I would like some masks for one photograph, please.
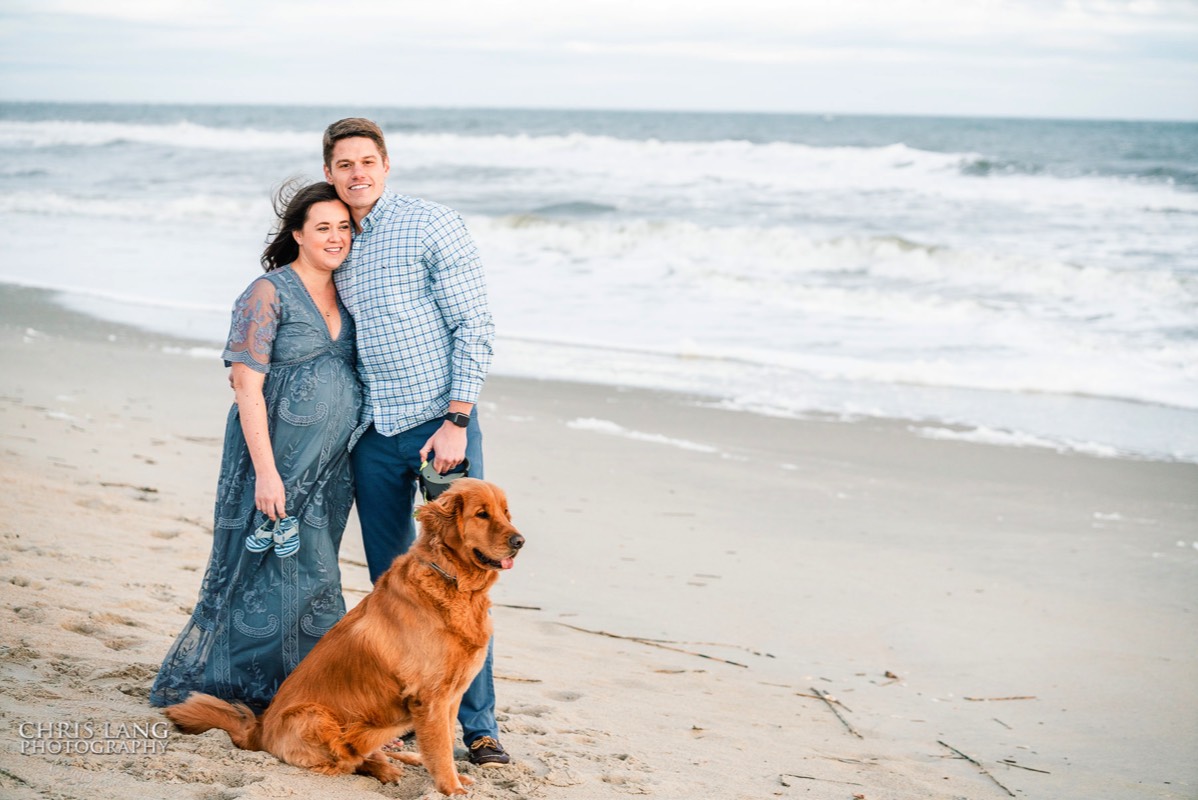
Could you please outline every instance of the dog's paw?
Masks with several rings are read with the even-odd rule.
[[[383,784],[394,783],[398,783],[402,780],[404,773],[402,768],[389,765],[381,765],[373,771],[373,775]]]
[[[402,769],[396,769],[391,772],[389,777],[384,778],[380,778],[380,782],[384,784],[399,784],[403,777],[404,773]]]
[[[384,784],[401,782],[404,773],[403,768],[393,765],[385,759],[372,757],[363,762],[356,770],[359,774],[368,775],[375,778]]]
[[[468,794],[466,786],[472,785],[474,781],[468,776],[457,774],[457,780],[454,785],[444,785],[439,782],[436,785],[437,790],[442,794],[447,796],[462,795]]]

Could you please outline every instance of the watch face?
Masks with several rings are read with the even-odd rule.
[[[446,414],[445,419],[459,427],[465,427],[468,425],[470,417],[466,414],[455,412]]]

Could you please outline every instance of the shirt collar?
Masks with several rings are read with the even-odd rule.
[[[397,196],[391,189],[385,187],[382,193],[367,216],[361,221],[361,229],[363,233],[370,231],[375,224],[382,218],[382,215],[386,213],[386,209],[392,205]]]

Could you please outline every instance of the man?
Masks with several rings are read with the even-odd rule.
[[[418,472],[423,461],[431,456],[433,468],[444,474],[468,458],[470,476],[483,478],[482,435],[474,408],[491,362],[494,327],[488,308],[484,278],[477,250],[457,213],[443,206],[394,193],[385,187],[390,166],[382,130],[370,120],[350,117],[331,124],[323,136],[324,175],[350,210],[357,232],[350,255],[334,275],[341,299],[356,321],[359,371],[364,385],[363,416],[351,456],[356,480],[356,499],[371,580],[375,581],[415,540],[413,513]],[[492,668],[492,651],[490,645],[484,667],[463,696],[459,716],[471,762],[486,766],[505,765],[511,760],[498,741]]]

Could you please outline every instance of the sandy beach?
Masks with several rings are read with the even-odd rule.
[[[462,769],[477,778],[474,797],[578,800],[644,795],[662,798],[1119,799],[1198,796],[1198,465],[1097,458],[922,438],[907,422],[771,418],[720,409],[699,398],[597,386],[493,377],[481,401],[489,478],[505,488],[528,546],[494,591],[497,683],[502,738],[515,763],[501,770]],[[231,395],[215,350],[62,311],[42,291],[0,286],[0,467],[5,485],[0,526],[0,795],[13,798],[424,797],[432,786],[420,767],[392,787],[362,776],[329,779],[235,748],[221,731],[193,737],[173,733],[145,698],[161,659],[190,612],[208,555],[220,441]],[[355,522],[341,550],[345,595],[352,605],[370,589]]]

